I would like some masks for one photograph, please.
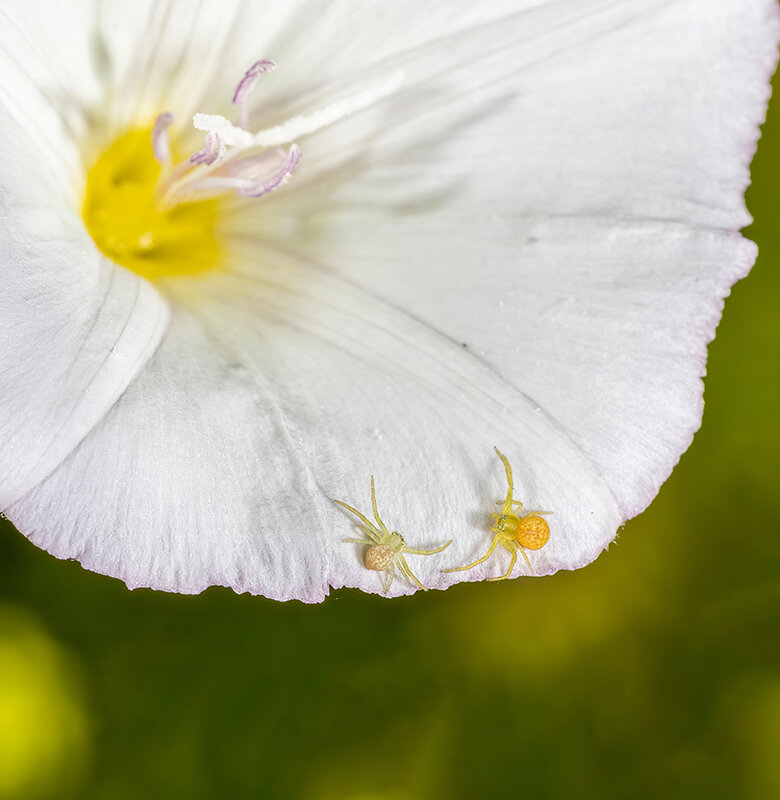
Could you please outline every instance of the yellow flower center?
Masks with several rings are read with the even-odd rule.
[[[117,138],[102,152],[88,172],[82,213],[87,229],[101,252],[117,263],[148,279],[199,272],[213,268],[221,262],[221,249],[215,232],[222,198],[200,199],[166,206],[159,195],[159,184],[163,168],[154,156],[152,146],[152,127],[128,130]]]

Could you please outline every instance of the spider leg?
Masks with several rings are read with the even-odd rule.
[[[517,513],[523,508],[523,503],[520,501],[516,501],[512,500],[511,502],[512,506],[517,506]],[[506,501],[500,500],[496,501],[496,505],[506,505]],[[527,512],[530,513],[553,513],[551,512]],[[505,508],[504,507],[503,512],[505,515],[507,512]]]
[[[387,594],[392,585],[394,579],[395,573],[395,563],[396,562],[392,561],[389,566],[387,570],[389,573],[389,578],[384,588],[384,593]]]
[[[497,577],[487,578],[488,581],[495,581],[504,580],[509,578],[515,565],[517,558],[517,546],[512,547],[505,542],[502,542],[503,547],[512,553],[512,557],[507,572],[503,576]]]
[[[513,483],[512,470],[508,460],[496,447],[493,448],[503,463],[505,468],[508,486],[506,499],[503,508],[503,513],[507,514],[511,512],[513,503]]]
[[[472,568],[487,560],[496,548],[502,535],[501,533],[497,533],[484,556],[470,564],[460,567],[440,570],[443,572],[451,572],[467,570]]]
[[[521,545],[518,545],[522,555],[529,569],[532,574],[536,574],[529,560],[525,550]]]
[[[410,569],[403,555],[400,554],[396,556],[399,566],[400,571],[409,579],[420,588],[427,591],[427,587],[423,585]]]
[[[437,553],[441,552],[447,548],[452,542],[452,539],[444,545],[436,549],[428,550],[424,550],[409,548],[404,548],[402,552],[405,553],[428,555]]]
[[[372,543],[369,540],[365,539],[346,538],[341,540],[342,542],[347,543],[370,544]]]
[[[374,478],[372,474],[371,479],[371,491],[372,505],[374,516],[382,531],[385,535],[389,535],[389,532],[386,526],[381,519],[378,513],[377,504],[375,495],[375,491]]]
[[[345,508],[357,516],[361,520],[371,536],[373,538],[377,541],[379,541],[379,536],[381,536],[381,532],[367,518],[354,508],[342,501],[333,499],[333,502]]]

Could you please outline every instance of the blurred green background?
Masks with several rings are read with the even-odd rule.
[[[704,427],[651,508],[626,526],[616,544],[588,569],[541,579],[458,587],[391,602],[340,590],[322,605],[279,604],[215,588],[196,598],[126,590],[122,584],[55,560],[0,522],[0,798],[271,798],[325,800],[415,800],[473,798],[780,798],[780,493],[778,489],[780,355],[780,97],[770,109],[747,198],[756,222],[747,232],[762,250],[754,272],[734,290],[709,358]]]

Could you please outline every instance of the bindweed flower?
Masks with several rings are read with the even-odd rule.
[[[333,499],[367,510],[372,474],[383,519],[416,550],[448,549],[412,564],[423,585],[436,587],[503,574],[508,553],[466,572],[440,572],[477,559],[490,541],[490,520],[507,488],[497,446],[514,469],[514,497],[549,512],[550,540],[531,557],[537,575],[584,566],[609,545],[621,523],[646,508],[700,425],[705,356],[729,288],[754,263],[755,247],[737,232],[750,221],[743,200],[779,36],[775,0],[497,0],[491,3],[274,0],[270,2],[4,2],[0,6],[0,225],[0,508],[37,546],[135,586],[196,593],[215,583],[274,598],[321,601],[333,586],[382,592],[383,579],[366,567],[352,519]],[[412,593],[416,584],[398,577],[389,594]]]

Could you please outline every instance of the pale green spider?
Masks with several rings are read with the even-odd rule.
[[[343,538],[343,542],[369,545],[364,558],[365,567],[370,570],[388,572],[389,578],[384,589],[386,594],[389,590],[394,579],[396,567],[409,580],[424,590],[428,590],[412,572],[404,557],[405,553],[424,555],[429,555],[441,552],[451,544],[451,540],[441,547],[431,550],[424,550],[409,548],[401,534],[395,531],[390,532],[378,513],[373,475],[371,477],[371,495],[373,512],[377,525],[373,523],[353,507],[339,500],[332,501],[348,510],[359,518],[362,523],[367,535],[364,539]]]

